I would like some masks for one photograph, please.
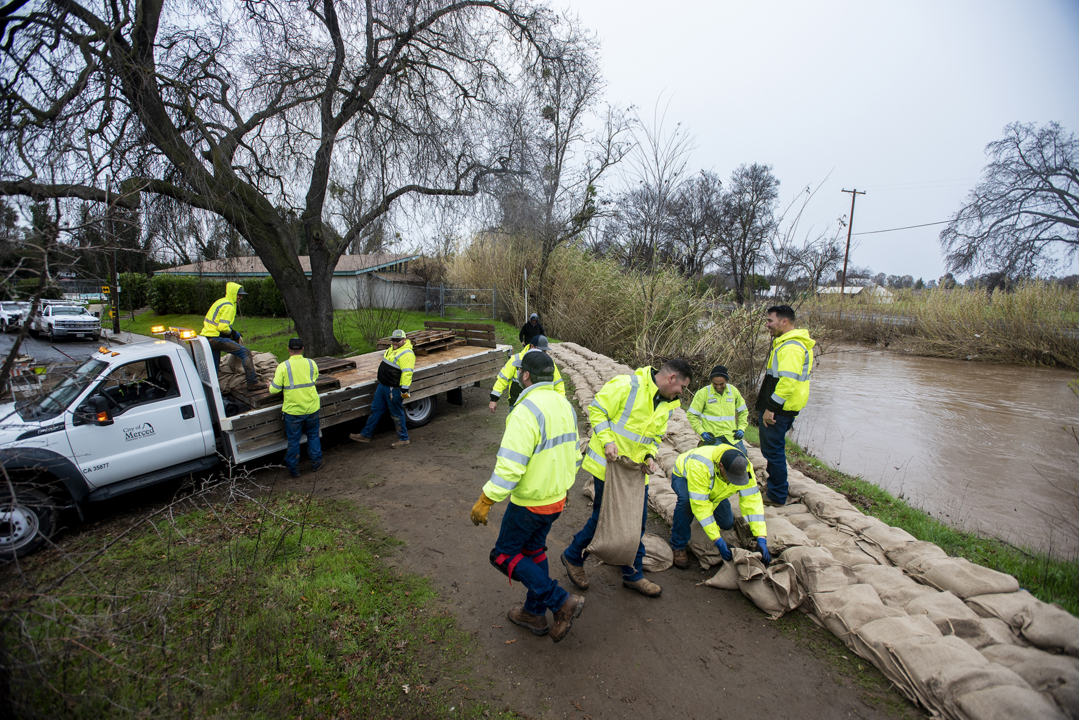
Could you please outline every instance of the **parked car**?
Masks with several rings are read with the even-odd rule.
[[[9,332],[18,329],[22,322],[24,315],[28,311],[30,303],[23,301],[4,301],[0,303],[0,329],[4,332]]]
[[[73,305],[49,304],[41,310],[34,322],[33,327],[38,333],[47,335],[50,341],[54,342],[59,338],[88,338],[99,339],[101,331],[99,317],[92,314],[84,307]]]

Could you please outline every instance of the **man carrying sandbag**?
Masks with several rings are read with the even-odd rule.
[[[510,498],[490,560],[497,569],[527,587],[526,602],[510,609],[506,618],[536,635],[548,634],[557,644],[567,635],[574,619],[583,611],[584,598],[570,594],[550,577],[545,551],[548,532],[565,506],[566,493],[575,481],[578,437],[576,414],[571,405],[553,389],[554,363],[545,353],[531,353],[525,356],[520,369],[520,377],[524,390],[506,420],[506,428],[497,457],[495,469],[470,514],[473,525],[485,524],[492,504]],[[548,608],[554,612],[554,626],[548,626],[546,614]]]
[[[619,375],[607,382],[596,395],[588,410],[593,433],[583,460],[583,468],[594,476],[595,495],[592,514],[560,558],[571,580],[579,589],[588,589],[589,583],[583,564],[596,532],[603,503],[604,482],[609,463],[613,464],[621,458],[630,463],[642,464],[649,474],[637,473],[644,488],[639,538],[643,536],[647,512],[647,491],[648,475],[658,472],[655,458],[673,410],[680,407],[679,398],[691,380],[692,370],[683,359],[668,360],[657,372],[648,366],[637,369],[633,375]],[[650,597],[658,597],[662,591],[661,587],[643,577],[644,543],[638,540],[639,546],[632,564],[622,564],[623,585]]]
[[[685,569],[689,564],[686,550],[690,537],[690,525],[695,516],[709,538],[716,546],[724,560],[729,561],[733,558],[731,550],[721,536],[721,530],[731,530],[734,523],[732,510],[727,499],[737,494],[742,515],[756,539],[765,567],[772,563],[767,544],[767,534],[762,497],[751,464],[744,453],[734,446],[725,443],[713,446],[703,446],[679,455],[672,476],[672,486],[678,498],[674,510],[670,543],[674,551],[674,566]]]

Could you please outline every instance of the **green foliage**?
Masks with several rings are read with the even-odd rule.
[[[16,291],[20,299],[29,300],[35,295],[38,287],[38,278],[28,278],[17,281],[16,286]],[[62,299],[62,292],[60,288],[56,286],[47,286],[44,291],[42,298],[52,300],[58,300]]]
[[[159,273],[152,278],[149,296],[149,304],[158,315],[188,314],[203,315],[213,302],[225,295],[227,281],[189,276],[177,276]],[[240,282],[248,294],[242,301],[241,312],[250,316],[273,317],[288,317],[282,298],[272,278],[244,278]]]
[[[121,288],[120,299],[121,310],[132,310],[144,307],[149,304],[150,290],[151,285],[149,277],[141,273],[121,273],[118,277],[118,282]]]

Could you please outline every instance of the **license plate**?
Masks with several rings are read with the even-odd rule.
[[[78,338],[82,338],[86,336],[85,333],[76,333],[76,337]]]

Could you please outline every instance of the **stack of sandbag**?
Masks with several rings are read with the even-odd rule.
[[[738,590],[748,597],[772,619],[777,619],[787,612],[800,606],[804,598],[804,593],[791,565],[784,562],[774,562],[765,568],[759,553],[751,553],[740,547],[733,547],[732,551],[733,559],[723,564],[713,577],[700,584],[721,589]]]
[[[222,391],[246,388],[246,376],[239,357],[229,354],[222,359],[219,374],[219,384]],[[256,374],[263,385],[273,379],[278,363],[276,357],[271,353],[253,353],[252,357]]]

